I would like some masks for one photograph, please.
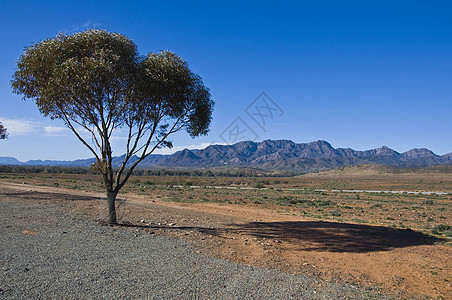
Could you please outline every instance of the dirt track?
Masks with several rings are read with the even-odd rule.
[[[402,297],[425,296],[452,299],[452,291],[450,281],[452,251],[450,247],[416,232],[385,227],[346,223],[326,222],[295,216],[283,215],[261,207],[229,204],[203,203],[181,203],[167,202],[147,197],[127,194],[119,209],[122,216],[122,222],[133,224],[138,228],[147,231],[174,236],[193,241],[200,252],[216,257],[220,257],[246,264],[263,266],[298,273],[306,273],[326,279],[338,279],[356,283],[381,287],[391,294]],[[48,203],[57,204],[67,209],[71,209],[91,217],[100,218],[105,215],[103,195],[58,188],[32,186],[12,183],[3,183],[2,197],[42,204]]]

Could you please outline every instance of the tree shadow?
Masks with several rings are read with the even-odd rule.
[[[317,251],[340,252],[362,253],[378,251],[387,251],[396,248],[424,245],[431,245],[438,242],[442,242],[445,240],[409,229],[400,229],[381,226],[372,226],[368,225],[318,221],[293,221],[291,222],[255,222],[234,226],[239,233],[256,237],[289,242],[294,245],[300,250],[305,251]]]
[[[191,226],[177,226],[159,225],[151,224],[153,225],[141,224],[136,224],[126,221],[121,221],[123,222],[113,225],[114,226],[131,228],[144,229],[168,229],[173,230],[192,231],[196,231],[200,233],[214,235],[219,237],[222,233],[235,230],[232,228],[213,228],[209,227]],[[100,223],[103,225],[109,225],[104,221]]]
[[[293,222],[254,222],[243,224],[231,224],[227,227],[219,228],[187,226],[176,226],[135,224],[124,222],[116,226],[146,229],[155,229],[162,228],[172,230],[188,230],[216,236],[220,236],[226,233],[233,233],[251,236],[261,239],[265,239],[271,242],[276,240],[286,242],[294,246],[296,250],[307,251],[318,251],[339,252],[362,253],[380,251],[387,251],[397,248],[425,245],[431,245],[446,240],[409,229],[400,229],[381,226],[372,226],[368,225],[318,221],[295,221]]]

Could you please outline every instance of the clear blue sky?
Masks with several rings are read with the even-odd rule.
[[[142,54],[163,49],[171,50],[184,58],[210,89],[216,103],[210,135],[193,140],[182,133],[172,138],[176,149],[233,141],[226,133],[235,128],[243,132],[238,139],[289,139],[299,143],[325,139],[335,147],[350,147],[357,150],[365,150],[385,145],[401,152],[417,147],[426,147],[441,155],[452,151],[452,3],[448,1],[365,1],[247,1],[76,1],[0,1],[0,23],[2,42],[0,49],[0,93],[1,101],[0,120],[10,131],[9,139],[0,141],[0,156],[13,156],[21,160],[38,159],[62,159],[88,158],[90,154],[59,121],[52,121],[42,117],[32,101],[25,101],[11,92],[10,82],[17,60],[26,46],[61,32],[69,33],[95,28],[122,33],[134,40]],[[266,102],[276,110],[259,125],[246,113],[260,106],[263,114],[262,98],[252,102],[264,91],[274,102]],[[119,133],[115,143],[115,155],[121,155],[121,140]]]

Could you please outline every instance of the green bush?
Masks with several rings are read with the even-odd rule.
[[[333,210],[335,211],[331,211],[330,214],[331,216],[340,217],[341,216],[341,212],[338,210]]]
[[[378,208],[382,209],[383,207],[381,203],[376,203],[378,204],[375,204],[370,207],[371,209],[374,208]]]
[[[436,225],[432,230],[432,233],[438,235],[440,235],[445,234],[447,238],[452,238],[452,227],[451,225],[439,224],[440,225]]]
[[[193,182],[192,181],[186,180],[185,182],[184,180],[183,186],[188,187],[193,186]]]
[[[429,205],[433,205],[434,204],[432,199],[425,199],[423,203],[424,204]]]
[[[127,181],[131,184],[138,184],[140,183],[140,179],[136,178],[131,178]]]
[[[265,187],[263,182],[257,182],[255,183],[254,183],[253,187],[259,189],[263,188]]]

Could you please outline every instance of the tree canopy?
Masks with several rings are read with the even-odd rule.
[[[0,121],[0,139],[6,139],[8,137],[7,128],[6,129]]]
[[[13,76],[12,85],[13,91],[35,101],[38,108],[42,114],[53,119],[61,119],[93,154],[97,160],[96,167],[103,174],[107,195],[114,197],[126,182],[134,168],[157,148],[173,146],[167,139],[170,134],[184,129],[192,137],[207,135],[212,115],[213,105],[209,90],[204,85],[200,76],[190,70],[186,62],[180,56],[168,51],[163,51],[140,56],[134,42],[123,35],[102,30],[89,30],[71,35],[61,34],[27,47],[17,63],[17,68]],[[127,132],[126,151],[121,167],[116,171],[112,166],[111,138],[114,132],[122,127]],[[130,161],[134,155],[139,156],[138,160]],[[89,138],[83,132],[89,132]]]

